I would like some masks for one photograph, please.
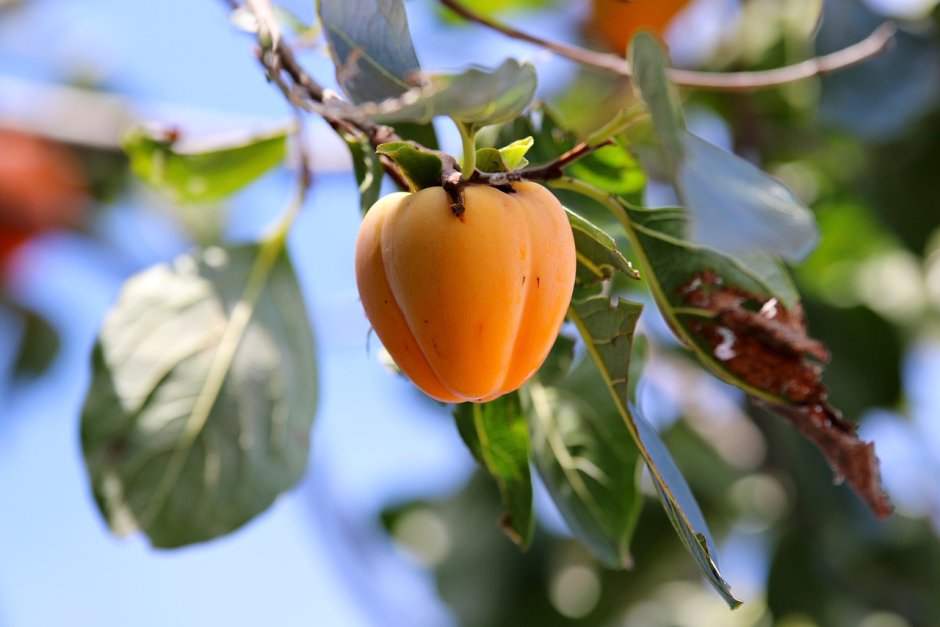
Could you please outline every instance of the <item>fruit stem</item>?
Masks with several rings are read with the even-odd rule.
[[[467,181],[473,174],[475,170],[476,154],[476,129],[455,119],[454,122],[461,136],[463,156],[462,167],[462,178]]]

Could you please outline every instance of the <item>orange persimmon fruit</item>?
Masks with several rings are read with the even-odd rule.
[[[619,53],[624,55],[633,35],[640,29],[648,29],[662,36],[673,19],[691,0],[594,0],[590,26],[600,34],[610,47]]]
[[[412,193],[393,193],[376,201],[362,222],[356,245],[356,277],[361,301],[373,328],[400,369],[425,393],[442,402],[487,401],[519,388],[541,366],[559,332],[572,296],[576,266],[576,255],[572,232],[562,205],[546,188],[532,182],[513,183],[511,194],[486,185],[469,185],[463,189],[464,213],[458,218],[451,210],[451,198],[441,186]]]

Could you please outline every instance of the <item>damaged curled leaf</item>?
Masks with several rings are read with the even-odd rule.
[[[821,381],[822,364],[829,360],[829,353],[822,343],[808,336],[802,306],[797,302],[788,311],[774,298],[764,299],[739,287],[727,284],[711,269],[694,276],[679,292],[686,305],[710,314],[711,318],[696,318],[689,323],[689,328],[710,346],[714,356],[725,364],[727,368],[750,386],[779,398],[786,402],[763,400],[762,404],[774,413],[789,420],[800,433],[816,444],[825,455],[839,483],[845,478],[878,517],[886,517],[893,509],[881,489],[877,460],[873,444],[860,441],[854,424],[841,418],[838,411],[826,402],[828,391]]]
[[[815,404],[825,402],[827,390],[820,380],[822,364],[829,360],[829,353],[821,343],[807,336],[802,306],[797,302],[789,311],[774,298],[767,299],[736,286],[727,284],[714,270],[708,269],[696,275],[678,291],[684,303],[708,313],[709,317],[690,319],[689,328],[709,345],[715,358],[723,362],[729,370],[757,389],[798,404]]]
[[[872,510],[878,518],[885,518],[892,513],[893,507],[881,487],[879,464],[873,443],[863,441],[857,436],[856,425],[843,419],[829,406],[825,404],[795,406],[782,403],[772,403],[763,401],[758,403],[775,414],[787,420],[805,437],[814,443],[822,451],[834,473],[836,484],[846,481]]]

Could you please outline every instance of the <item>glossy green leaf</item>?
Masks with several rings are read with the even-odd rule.
[[[246,186],[283,162],[286,155],[289,127],[232,141],[228,138],[213,138],[196,142],[181,141],[166,132],[153,132],[138,126],[125,137],[124,147],[129,157],[132,171],[151,186],[165,193],[177,203],[209,203],[221,201]]]
[[[607,566],[613,568],[628,568],[632,566],[630,544],[644,498],[638,487],[637,476],[638,451],[623,421],[616,413],[600,411],[558,388],[544,387],[535,381],[527,387],[531,401],[529,416],[533,461],[549,493],[572,532]]]
[[[443,163],[440,157],[434,154],[416,149],[413,145],[406,142],[391,142],[380,145],[375,152],[386,155],[394,160],[415,190],[441,186],[442,180]]]
[[[462,403],[455,407],[454,414],[460,435],[480,465],[496,480],[506,512],[501,524],[508,536],[522,548],[528,548],[534,531],[534,518],[532,510],[532,487],[529,466],[529,434],[519,394],[514,392],[485,403]]]
[[[627,211],[640,246],[636,253],[647,258],[651,272],[644,278],[656,284],[654,294],[660,293],[666,306],[673,309],[684,305],[681,290],[699,274],[708,269],[714,270],[727,283],[767,298],[776,298],[786,307],[791,307],[799,301],[799,295],[785,267],[773,255],[756,253],[740,256],[725,255],[685,238],[688,216],[682,208],[667,208],[649,209],[627,206]]]
[[[306,467],[310,430],[316,406],[316,367],[312,333],[298,281],[281,242],[275,241],[262,245],[206,249],[200,256],[182,256],[171,265],[157,265],[129,279],[105,321],[93,353],[92,383],[84,405],[81,432],[84,455],[96,501],[113,532],[122,535],[142,530],[156,547],[176,547],[211,539],[235,530],[269,507],[277,497],[300,479]]]
[[[371,143],[366,138],[347,135],[343,138],[349,148],[360,197],[360,208],[363,215],[378,200],[381,194],[381,188],[384,172],[378,153],[372,149]]]
[[[740,606],[741,602],[732,596],[729,585],[722,577],[717,562],[717,550],[700,508],[685,479],[658,434],[635,408],[631,407],[630,412],[655,486],[666,513],[684,544],[695,559],[703,573],[732,609]]]
[[[495,69],[489,70],[472,68],[459,74],[449,75],[441,74],[429,75],[427,85],[410,91],[402,97],[363,105],[358,108],[359,113],[380,122],[392,123],[402,121],[426,123],[436,116],[447,116],[465,124],[476,127],[506,122],[518,116],[530,103],[534,95],[537,81],[535,69],[531,64],[508,59]]]
[[[799,262],[806,258],[818,244],[819,234],[814,215],[795,195],[780,182],[738,156],[723,150],[685,131],[681,137],[685,155],[678,169],[676,181],[679,193],[689,211],[690,219],[689,235],[691,239],[711,247],[737,255],[759,250],[778,255],[786,261]]]
[[[377,102],[398,96],[420,84],[420,67],[413,47],[403,0],[318,0],[318,12],[336,67],[337,82],[354,103]]]
[[[716,565],[714,545],[697,504],[672,459],[656,434],[630,404],[630,365],[633,332],[643,306],[620,299],[614,306],[605,295],[573,303],[568,313],[585,342],[588,354],[600,372],[616,404],[628,431],[649,469],[666,511],[680,536],[710,582],[732,608],[740,604],[731,594]]]
[[[566,208],[574,237],[578,259],[577,282],[582,285],[588,286],[602,280],[610,279],[615,272],[621,272],[634,278],[639,278],[638,273],[624,257],[618,249],[615,240],[608,234],[580,215]]]

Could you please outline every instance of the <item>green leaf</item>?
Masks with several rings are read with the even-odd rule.
[[[615,272],[621,272],[633,278],[639,278],[639,274],[618,250],[615,240],[608,234],[583,217],[573,211],[565,209],[573,232],[576,247],[578,264],[577,275],[577,282],[585,287],[611,278]]]
[[[527,159],[533,164],[540,165],[550,162],[574,146],[577,140],[574,134],[563,129],[555,112],[544,103],[538,101],[533,103],[526,115],[517,117],[501,126],[494,145],[507,145],[515,141],[519,137],[533,136],[533,145],[526,154]]]
[[[499,149],[499,152],[505,165],[510,171],[522,168],[529,164],[525,157],[526,153],[530,150],[534,143],[533,137],[529,136],[515,141]]]
[[[682,289],[698,275],[711,269],[727,283],[766,298],[776,298],[789,309],[799,302],[799,295],[788,273],[778,259],[769,254],[755,253],[734,256],[726,255],[685,238],[688,216],[682,208],[645,209],[624,205],[639,245],[636,254],[646,257],[651,271],[644,277],[653,284],[654,293],[668,310],[684,306]]]
[[[649,342],[646,336],[642,334],[635,334],[633,340],[628,375],[628,397],[632,403],[637,403],[637,390],[641,377],[643,371],[649,358],[650,347]]]
[[[476,169],[482,172],[498,173],[499,172],[509,172],[510,168],[505,163],[498,149],[490,147],[478,148],[476,154]]]
[[[221,201],[249,184],[281,163],[286,156],[287,136],[291,129],[284,128],[238,140],[234,142],[227,138],[217,138],[188,143],[179,140],[171,133],[150,131],[138,126],[125,137],[124,148],[128,155],[133,172],[150,185],[166,194],[177,203],[209,203]]]
[[[818,230],[812,212],[781,183],[744,160],[705,141],[686,131],[680,103],[666,77],[667,59],[659,41],[651,33],[641,32],[631,42],[631,59],[636,87],[648,108],[678,195],[689,212],[689,238],[707,246],[736,255],[763,250],[791,262],[799,262],[806,258],[818,242]],[[636,204],[638,199],[627,199]]]
[[[455,406],[454,413],[459,433],[477,461],[497,482],[506,512],[501,524],[508,536],[522,548],[528,548],[534,531],[534,518],[532,510],[532,487],[529,466],[529,435],[519,394],[514,392],[485,403],[462,403]]]
[[[643,306],[620,299],[613,306],[605,295],[573,302],[568,315],[582,335],[589,355],[600,372],[632,437],[649,469],[666,511],[680,536],[710,582],[732,608],[740,604],[731,594],[727,584],[720,575],[714,559],[714,544],[696,503],[688,487],[665,448],[654,432],[629,404],[630,364],[633,332]]]
[[[403,0],[318,0],[318,11],[336,68],[337,82],[353,103],[376,102],[399,96],[419,84],[420,68],[412,43]]]
[[[778,255],[789,262],[799,262],[806,258],[819,242],[819,232],[813,213],[780,182],[744,160],[685,131],[681,137],[685,155],[678,169],[676,181],[679,193],[689,211],[690,219],[689,238],[708,246],[737,255],[759,250]]]
[[[525,155],[534,143],[534,139],[530,136],[523,139],[518,140],[500,149],[485,147],[477,150],[476,163],[476,169],[485,172],[507,172],[525,167],[528,163]]]
[[[741,605],[740,601],[733,597],[728,584],[721,575],[717,562],[717,551],[701,510],[680,470],[657,433],[635,408],[631,407],[630,412],[655,486],[666,513],[684,544],[690,552],[709,581],[732,609]]]
[[[529,383],[532,408],[529,418],[534,462],[555,503],[574,534],[587,545],[604,564],[613,568],[626,568],[632,565],[630,543],[643,499],[637,484],[638,449],[625,422],[618,413],[584,403],[556,388],[546,388],[537,383]],[[606,341],[617,348],[625,347],[622,364],[627,369],[632,334],[642,306],[622,301],[617,309],[610,309],[611,320],[619,329],[615,337]],[[582,312],[597,306],[609,309],[609,298],[603,296],[572,304],[569,315],[577,324]]]
[[[642,202],[647,180],[646,175],[640,163],[629,151],[618,143],[601,148],[567,167],[566,174],[592,184],[635,204]]]
[[[681,160],[683,153],[681,133],[686,127],[680,103],[673,87],[666,77],[667,59],[661,43],[655,35],[647,31],[642,31],[633,37],[629,50],[629,58],[633,73],[633,85],[649,109],[654,127],[663,146],[666,159],[674,169]]]
[[[343,137],[350,151],[355,175],[360,195],[360,208],[363,215],[367,212],[370,207],[378,200],[381,194],[381,187],[384,171],[378,153],[374,151],[368,138],[345,135]]]
[[[13,371],[17,376],[34,377],[41,375],[51,366],[60,348],[61,343],[59,335],[55,328],[35,311],[17,306],[23,317],[23,327],[19,349],[13,365]]]
[[[145,270],[128,281],[104,323],[93,354],[93,377],[83,410],[81,434],[85,458],[96,502],[113,531],[120,536],[141,529],[156,547],[169,548],[209,540],[239,528],[268,507],[299,480],[306,468],[310,430],[316,406],[316,366],[312,333],[298,282],[280,239],[265,243],[226,249],[214,248]]]
[[[400,97],[377,103],[368,103],[358,106],[358,113],[379,122],[392,123],[403,121],[426,123],[436,116],[448,116],[459,122],[475,127],[506,122],[515,118],[528,106],[534,95],[537,79],[534,67],[528,63],[520,63],[513,59],[508,59],[493,71],[474,68],[452,75],[439,74],[428,76],[428,85],[416,88]]]
[[[429,149],[434,150],[439,150],[439,144],[434,126],[431,122],[422,123],[399,122],[395,124],[395,130],[400,137],[407,141],[411,141],[416,142]]]
[[[390,142],[381,145],[376,149],[377,153],[386,155],[394,160],[415,190],[441,186],[442,180],[443,163],[440,157],[435,154],[417,149],[408,142]]]

